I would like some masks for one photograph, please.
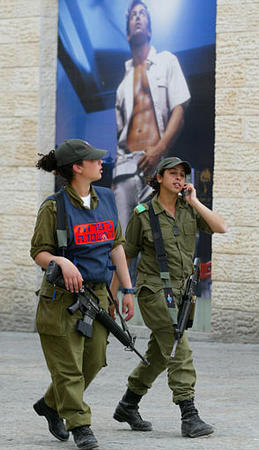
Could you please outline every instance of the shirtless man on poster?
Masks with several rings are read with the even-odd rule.
[[[114,192],[123,232],[125,231],[130,215],[134,207],[149,196],[151,189],[145,182],[145,177],[152,174],[160,159],[170,154],[170,150],[174,144],[184,125],[184,112],[190,99],[190,94],[182,71],[176,56],[166,50],[159,53],[150,45],[151,33],[151,21],[148,9],[144,2],[137,0],[132,1],[127,13],[127,37],[133,57],[125,63],[125,75],[117,90],[116,97],[116,117],[118,142],[115,166],[113,174],[113,180]]]

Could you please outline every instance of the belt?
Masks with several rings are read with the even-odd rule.
[[[144,284],[147,286],[149,285],[160,286],[158,287],[162,286],[161,280],[159,276],[160,275],[155,276],[149,275],[143,275],[139,274],[138,279],[138,283],[137,283],[139,287]],[[173,289],[181,289],[185,287],[187,280],[188,279],[178,279],[180,280],[175,279],[171,279]]]
[[[106,283],[102,282],[95,282],[91,281],[87,281],[85,282],[88,287],[94,290],[99,290],[105,288],[106,288]]]

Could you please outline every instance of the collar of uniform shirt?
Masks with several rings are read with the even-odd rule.
[[[165,210],[161,204],[159,202],[158,198],[158,194],[156,194],[152,200],[152,203],[155,215],[156,214],[158,214],[164,211],[166,211]],[[188,205],[182,198],[178,198],[176,205],[177,208],[184,208],[188,207]]]
[[[77,206],[83,207],[84,205],[83,201],[81,198],[73,188],[71,185],[66,185],[65,188],[66,191],[69,195],[71,199],[74,206],[79,207]],[[98,202],[98,198],[96,193],[92,185],[90,186],[91,202],[92,207],[94,210],[97,206]]]

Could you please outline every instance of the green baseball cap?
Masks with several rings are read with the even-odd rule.
[[[160,174],[162,170],[172,168],[180,164],[181,164],[184,166],[186,175],[191,173],[191,166],[188,161],[184,161],[177,157],[168,157],[166,158],[161,160],[158,165],[157,168],[157,173]]]
[[[57,162],[57,168],[69,164],[74,163],[80,160],[95,160],[102,159],[107,152],[107,150],[96,149],[87,142],[83,140],[79,139],[70,139],[66,140],[56,148],[55,153],[56,158]]]

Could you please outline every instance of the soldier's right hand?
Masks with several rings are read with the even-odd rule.
[[[61,268],[66,288],[68,290],[72,293],[76,292],[77,294],[82,288],[83,279],[81,274],[77,267],[68,259],[64,257],[60,257],[57,262],[58,264]]]

